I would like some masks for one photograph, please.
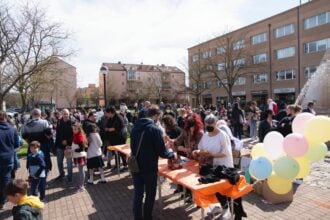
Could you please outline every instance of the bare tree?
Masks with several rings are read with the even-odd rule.
[[[224,88],[227,93],[228,97],[228,102],[231,103],[233,102],[233,97],[232,93],[234,85],[239,82],[240,78],[246,79],[244,78],[254,73],[264,71],[265,67],[264,62],[253,62],[253,54],[256,53],[249,48],[245,48],[248,46],[245,43],[247,40],[246,34],[242,34],[238,36],[236,36],[229,34],[225,34],[217,39],[216,50],[216,56],[211,56],[210,52],[206,51],[205,50],[201,56],[204,58],[202,66],[202,70],[206,73],[211,73],[213,79],[217,80],[220,85]]]
[[[201,62],[201,55],[199,52],[198,57],[198,59],[193,61],[189,64],[188,72],[189,86],[185,89],[187,90],[186,92],[194,97],[195,101],[196,102],[192,103],[196,107],[200,105],[201,103],[202,94],[207,90],[209,89],[207,85],[207,84],[210,80],[210,76],[206,76],[205,74],[206,70],[206,65]]]
[[[5,11],[4,15],[0,14],[1,20],[0,26],[1,46],[1,58],[0,62],[4,64],[0,76],[0,108],[6,94],[17,84],[21,84],[25,82],[34,75],[41,73],[43,69],[52,64],[52,57],[66,57],[72,54],[74,51],[64,49],[64,44],[69,38],[69,34],[65,31],[63,31],[61,24],[48,21],[45,10],[42,9],[38,6],[31,6],[27,5],[21,8],[18,13],[16,10],[17,16],[10,16],[16,12],[9,9],[3,3],[0,7],[0,12]],[[6,40],[2,41],[3,35]]]

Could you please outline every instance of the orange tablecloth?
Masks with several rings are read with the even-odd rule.
[[[167,163],[167,159],[160,158],[158,166],[158,175],[163,176],[169,179],[173,182],[181,185],[191,190],[193,194],[195,204],[203,208],[207,207],[211,204],[218,203],[218,201],[215,195],[218,192],[228,197],[235,199],[243,196],[247,194],[253,190],[252,186],[246,183],[244,176],[241,176],[237,184],[235,185],[230,184],[228,180],[222,180],[214,183],[206,184],[202,184],[197,181],[200,177],[199,172],[199,165],[197,161],[190,160],[183,164],[181,169],[176,170],[172,170],[168,169]],[[108,150],[113,150],[121,152],[128,156],[130,155],[131,151],[129,145],[120,145],[112,146],[108,147]]]

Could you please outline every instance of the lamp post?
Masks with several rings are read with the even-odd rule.
[[[106,90],[106,76],[108,72],[108,68],[106,66],[102,66],[100,69],[100,71],[103,75],[103,80],[104,92],[103,96],[104,94],[104,104],[105,106],[104,105],[105,109],[107,106],[107,102],[106,93],[107,95]]]

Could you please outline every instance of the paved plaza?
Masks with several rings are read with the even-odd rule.
[[[113,220],[118,219],[132,219],[132,200],[133,190],[132,181],[128,172],[123,173],[120,177],[115,173],[111,173],[108,169],[106,172],[107,184],[102,184],[88,185],[84,193],[75,194],[76,189],[74,183],[69,184],[64,180],[54,182],[54,178],[58,176],[58,172],[55,157],[52,157],[54,168],[50,174],[46,198],[47,202],[43,213],[44,219],[59,220],[90,219],[94,220],[109,219]],[[313,165],[312,172],[302,185],[296,189],[293,202],[276,205],[269,204],[253,192],[244,197],[244,207],[248,215],[248,219],[295,219],[299,220],[308,219],[329,219],[330,213],[330,180],[329,176],[330,170],[330,160],[326,159]],[[194,205],[184,205],[182,201],[178,195],[173,195],[173,188],[168,180],[163,183],[163,209],[159,211],[158,200],[157,196],[154,211],[154,219],[201,219],[201,210]],[[0,213],[0,219],[11,219],[11,207],[8,203]],[[28,175],[25,166],[25,159],[21,159],[21,168],[18,173],[18,177],[26,179]],[[218,216],[209,216],[205,219],[217,219]],[[75,176],[78,168],[74,168]],[[206,213],[210,210],[206,209]]]

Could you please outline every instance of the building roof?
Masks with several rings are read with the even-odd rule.
[[[299,8],[304,7],[315,2],[313,1],[317,1],[316,0],[312,1],[310,1],[303,4],[287,10],[272,16],[261,20],[254,23],[248,25],[222,35],[211,39],[200,43],[189,48],[187,49],[189,50],[202,45],[205,44],[206,44],[214,40],[218,39],[227,35],[233,34],[237,32],[242,31],[242,30],[250,28],[250,27],[263,22],[270,20],[274,18],[290,12],[298,9]]]
[[[126,71],[132,69],[137,71],[146,72],[157,72],[161,71],[163,72],[180,73],[184,73],[182,70],[177,67],[173,66],[167,66],[163,64],[161,65],[156,65],[136,64],[128,64],[117,62],[119,63],[102,63],[102,66],[106,66],[107,67],[109,71]]]

